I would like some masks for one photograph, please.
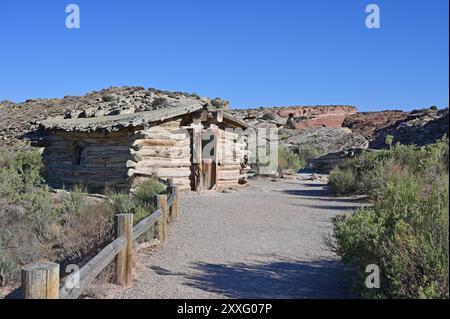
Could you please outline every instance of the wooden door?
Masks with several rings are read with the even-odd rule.
[[[202,163],[201,167],[202,185],[203,190],[211,190],[216,188],[217,184],[217,138],[215,134],[211,131],[207,131],[202,133]]]

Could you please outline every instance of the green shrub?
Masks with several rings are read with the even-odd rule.
[[[268,112],[264,113],[261,117],[261,119],[266,120],[273,120],[275,119],[275,115],[273,113]]]
[[[355,191],[356,182],[354,174],[352,170],[348,168],[341,169],[337,168],[332,171],[329,176],[329,184],[332,190],[335,194],[340,195],[347,194]]]
[[[81,267],[98,253],[108,244],[113,240],[114,231],[113,216],[110,206],[105,203],[93,203],[79,206],[75,214],[71,211],[65,211],[61,218],[54,223],[56,230],[53,237],[48,244],[52,247],[49,255],[64,266],[68,264],[76,264]]]
[[[353,264],[357,267],[358,274],[357,287],[363,296],[370,297],[399,298],[448,298],[448,257],[449,250],[448,195],[449,187],[447,174],[429,185],[419,176],[413,174],[406,176],[400,175],[388,182],[383,197],[370,208],[361,208],[351,215],[335,217],[333,221],[335,228],[333,237],[327,240],[327,245],[342,257],[343,261]],[[379,290],[366,289],[364,285],[365,269],[368,264],[375,264],[380,267],[381,277],[381,286]]]
[[[313,146],[305,146],[307,145],[299,147],[299,155],[302,163],[307,163],[311,160],[316,158],[322,155],[324,153],[323,152],[320,148]]]
[[[18,202],[23,194],[25,186],[22,181],[22,178],[14,168],[10,167],[6,168],[0,169],[0,195],[7,199],[11,203]]]
[[[126,214],[130,213],[134,214],[134,223],[137,223],[156,209],[156,199],[155,195],[162,193],[166,188],[165,186],[154,179],[148,179],[141,184],[132,194],[131,196],[118,193],[112,194],[108,197],[109,206],[113,214]]]
[[[109,196],[109,201],[111,209],[114,214],[126,214],[133,213],[136,208],[136,204],[130,196],[118,193],[117,194],[113,194]]]
[[[79,216],[86,207],[88,205],[85,199],[85,197],[84,193],[86,193],[85,189],[78,185],[74,187],[72,191],[65,193],[61,195],[64,207],[64,211]]]
[[[392,145],[394,140],[394,136],[392,135],[386,135],[385,140],[385,144],[389,146],[389,148],[392,148]]]
[[[0,287],[2,287],[12,282],[16,275],[17,271],[17,269],[13,259],[10,257],[6,251],[2,251],[0,247]]]
[[[407,145],[395,144],[390,150],[367,151],[356,157],[347,160],[333,170],[330,174],[330,186],[336,193],[341,195],[350,193],[367,194],[373,199],[380,196],[389,178],[406,170],[412,174],[428,174],[430,178],[448,172],[449,163],[448,160],[449,155],[448,138],[444,137],[442,140],[430,145],[419,147],[412,145]],[[349,169],[351,171],[356,182],[354,187],[341,187],[335,184],[346,178],[338,176],[345,174],[350,177]]]
[[[303,162],[298,154],[293,153],[286,149],[280,147],[278,151],[278,169],[281,170],[290,170],[294,172],[296,172],[305,166],[306,163]]]
[[[168,102],[166,98],[162,97],[158,97],[154,99],[152,103],[152,108],[157,108],[166,106]]]
[[[156,209],[155,203],[155,199],[156,199],[155,195],[162,193],[166,188],[165,186],[154,179],[147,179],[133,192],[132,197],[135,202],[139,206],[145,207],[152,211]]]
[[[115,97],[112,95],[106,94],[108,95],[103,95],[102,97],[102,101],[105,102],[111,102],[115,101]]]
[[[47,188],[38,188],[30,192],[23,195],[22,204],[26,211],[26,216],[32,228],[33,233],[41,243],[44,243],[51,239],[52,231],[52,225],[57,221],[60,211],[53,206],[53,199]]]
[[[8,164],[3,167],[0,167],[0,195],[2,195],[11,202],[18,202],[23,194],[30,191],[34,187],[42,184],[43,180],[40,174],[42,167],[41,155],[37,151],[33,150],[34,151],[19,152],[9,158],[7,162]]]
[[[10,166],[13,160],[13,155],[8,152],[0,149],[0,169]]]
[[[135,210],[134,211],[134,224],[137,224],[142,220],[147,217],[152,213],[153,209],[151,210],[148,209],[148,207],[141,206],[137,206]]]
[[[21,152],[5,156],[1,152],[0,183],[0,286],[19,280],[20,266],[32,262],[43,260],[53,260],[63,265],[73,263],[82,266],[95,255],[113,239],[113,218],[115,213],[136,213],[136,221],[143,217],[144,212],[149,213],[148,208],[140,207],[136,198],[119,194],[111,195],[108,201],[99,203],[98,200],[93,200],[85,195],[86,190],[79,186],[74,187],[72,192],[56,194],[51,192],[49,188],[43,184],[43,180],[39,174],[42,166],[39,153],[33,152]],[[146,183],[147,190],[152,191],[150,185]],[[156,185],[153,191],[157,191]]]
[[[449,252],[449,198],[448,139],[445,138],[435,144],[422,147],[395,145],[389,150],[364,154],[357,158],[347,161],[333,171],[330,176],[330,186],[343,193],[358,192],[368,194],[373,200],[373,207],[359,209],[352,214],[337,216],[334,220],[334,235],[326,239],[327,246],[341,256],[343,260],[356,266],[358,275],[356,285],[362,296],[381,298],[449,298],[448,258]],[[381,277],[381,288],[377,290],[364,288],[365,269],[368,264],[375,264],[380,267]],[[339,186],[350,184],[351,177],[342,177],[346,175],[356,177],[355,189]]]
[[[364,171],[364,173],[360,174],[358,178],[355,182],[354,189],[353,191],[359,194],[364,194],[368,195],[372,199],[377,199],[382,195],[384,190],[386,186],[387,178],[387,169],[385,163],[379,162],[373,169]],[[349,193],[350,192],[345,192],[342,194]]]

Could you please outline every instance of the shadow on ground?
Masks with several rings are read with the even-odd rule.
[[[159,267],[150,267],[160,275],[168,275],[183,276],[185,280],[184,284],[200,290],[218,294],[230,298],[264,298],[283,299],[318,298],[322,299],[335,298],[352,298],[351,289],[351,270],[343,266],[341,262],[334,260],[324,260],[313,262],[282,260],[266,263],[251,263],[217,264],[199,262],[192,264],[192,271],[188,274],[173,273]]]
[[[302,190],[304,189],[285,190],[281,190],[282,193],[294,196],[298,196],[305,200],[310,200],[314,201],[321,200],[319,201],[337,202],[352,203],[365,205],[368,201],[366,196],[350,197],[338,197],[334,196],[327,186],[321,185],[321,188]]]
[[[317,209],[323,210],[342,211],[346,212],[348,211],[352,211],[356,210],[357,207],[353,206],[347,206],[329,205],[300,205],[303,207]]]

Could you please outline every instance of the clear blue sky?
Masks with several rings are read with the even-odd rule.
[[[48,0],[44,1],[2,0],[0,4],[0,100],[9,99],[18,102],[30,98],[78,95],[110,86],[135,85],[172,90],[195,92],[201,95],[229,99],[234,107],[280,106],[285,105],[349,104],[358,106],[359,110],[410,109],[434,105],[447,108],[449,97],[449,83],[448,0],[249,0],[126,0]],[[81,29],[71,30],[65,28],[65,6],[71,3],[77,3],[81,10]],[[365,24],[365,6],[371,3],[377,3],[381,9],[381,29],[366,29]]]

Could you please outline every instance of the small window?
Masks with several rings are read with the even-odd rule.
[[[75,167],[79,167],[84,165],[85,163],[86,156],[85,147],[82,145],[76,144],[74,147],[74,154],[73,163]]]

